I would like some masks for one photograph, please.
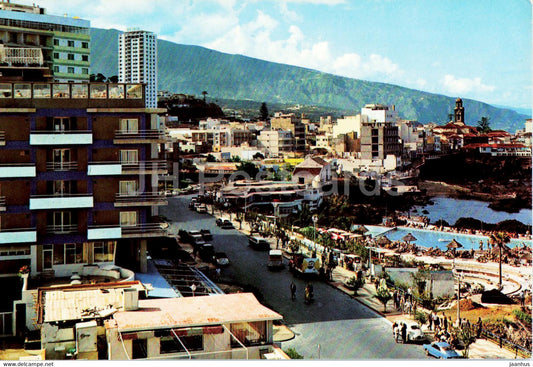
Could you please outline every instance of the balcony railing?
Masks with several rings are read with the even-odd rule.
[[[164,174],[168,173],[167,165],[167,161],[141,161],[133,163],[113,162],[90,162],[88,165],[88,175],[91,176],[129,175],[134,174]]]
[[[167,231],[161,227],[161,224],[155,223],[147,223],[145,224],[139,224],[132,226],[125,226],[121,227],[122,233],[122,238],[148,237],[154,237],[165,236],[167,235]]]
[[[0,45],[0,62],[7,63],[11,65],[43,65],[43,59],[42,50],[39,48],[31,48],[9,47],[5,47],[4,45]]]
[[[78,232],[78,225],[76,224],[60,224],[58,225],[48,225],[46,228],[48,234],[67,234],[74,233]]]
[[[134,163],[122,163],[122,169],[124,173],[158,173],[162,174],[167,172],[167,161],[141,161]]]
[[[47,171],[59,172],[64,171],[77,171],[78,169],[78,163],[75,161],[71,161],[69,162],[47,162],[46,167],[47,167]]]
[[[130,131],[117,130],[115,133],[114,144],[128,143],[151,142],[165,142],[167,139],[167,135],[165,131],[155,130],[139,130],[131,132]]]
[[[141,206],[145,206],[166,205],[168,204],[167,198],[165,196],[158,193],[143,193],[141,194],[116,194],[115,199],[115,207]]]
[[[17,228],[13,229],[0,229],[0,244],[21,243],[33,243],[37,241],[37,233],[35,228]]]
[[[6,142],[5,131],[0,131],[0,145],[3,146],[7,143]]]
[[[57,209],[87,208],[92,208],[94,205],[93,195],[89,193],[83,193],[73,194],[63,193],[61,194],[35,195],[30,196],[29,206],[30,210]]]
[[[36,168],[34,163],[14,163],[10,164],[0,164],[0,178],[15,178],[32,177],[36,177]]]
[[[30,145],[78,145],[83,144],[85,145],[93,143],[92,131],[84,130],[40,130],[36,131],[31,131],[30,136]]]

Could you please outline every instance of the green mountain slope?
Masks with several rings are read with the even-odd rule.
[[[177,93],[200,95],[202,91],[206,91],[211,99],[266,101],[268,103],[295,104],[326,107],[351,113],[359,111],[365,104],[374,103],[395,104],[402,118],[417,120],[423,123],[434,122],[441,124],[447,122],[448,114],[452,113],[456,97],[449,97],[420,91],[384,83],[371,82],[337,76],[313,70],[270,62],[243,56],[227,54],[197,46],[184,45],[158,40],[158,86],[160,90],[166,90]],[[92,28],[91,33],[92,39],[91,62],[91,72],[111,76],[117,74],[117,65],[118,31]],[[482,116],[489,116],[492,129],[504,129],[512,132],[523,127],[527,117],[509,109],[498,108],[478,101],[463,99],[467,124],[475,125]]]

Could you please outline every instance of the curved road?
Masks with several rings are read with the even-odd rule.
[[[212,242],[216,250],[226,252],[231,262],[229,267],[222,269],[222,278],[244,285],[250,285],[259,290],[263,297],[262,303],[284,316],[284,321],[296,335],[295,339],[282,343],[282,349],[293,347],[307,359],[418,359],[427,358],[420,344],[396,344],[393,339],[390,322],[335,288],[318,281],[313,281],[315,300],[311,305],[306,305],[303,300],[304,281],[294,277],[286,268],[275,272],[268,270],[266,265],[268,256],[266,251],[255,251],[248,247],[248,238],[238,231],[220,229],[211,215],[197,213],[188,209],[188,204],[192,196],[182,196],[175,198],[169,198],[169,205],[159,211],[172,221],[171,230],[176,233],[178,229],[209,229],[213,235]],[[291,302],[289,286],[292,279],[297,287],[297,299]]]

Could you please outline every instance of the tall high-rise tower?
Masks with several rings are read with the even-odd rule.
[[[157,108],[157,38],[154,33],[140,30],[129,30],[119,35],[119,70],[118,74],[120,83],[145,83],[146,87],[145,91],[146,95],[145,99],[147,108]]]
[[[48,76],[57,82],[78,82],[89,81],[90,69],[90,22],[74,17],[47,15],[45,9],[35,5],[31,6],[12,3],[1,0],[0,5],[0,68],[18,67],[19,71],[23,69],[43,67],[53,71],[53,77],[50,72]],[[23,75],[28,78],[28,71],[24,69]]]

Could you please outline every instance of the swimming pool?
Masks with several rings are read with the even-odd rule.
[[[418,241],[411,242],[422,247],[436,247],[442,250],[447,250],[446,246],[453,238],[463,246],[462,250],[468,250],[472,248],[478,251],[480,239],[484,244],[484,249],[487,250],[487,245],[489,238],[485,236],[472,235],[456,233],[442,232],[437,231],[411,228],[398,227],[395,229],[388,227],[364,225],[370,230],[366,234],[374,237],[384,235],[392,241],[400,240],[410,232]],[[512,247],[521,246],[524,242],[527,246],[531,246],[531,241],[520,239],[512,239],[508,246]]]

